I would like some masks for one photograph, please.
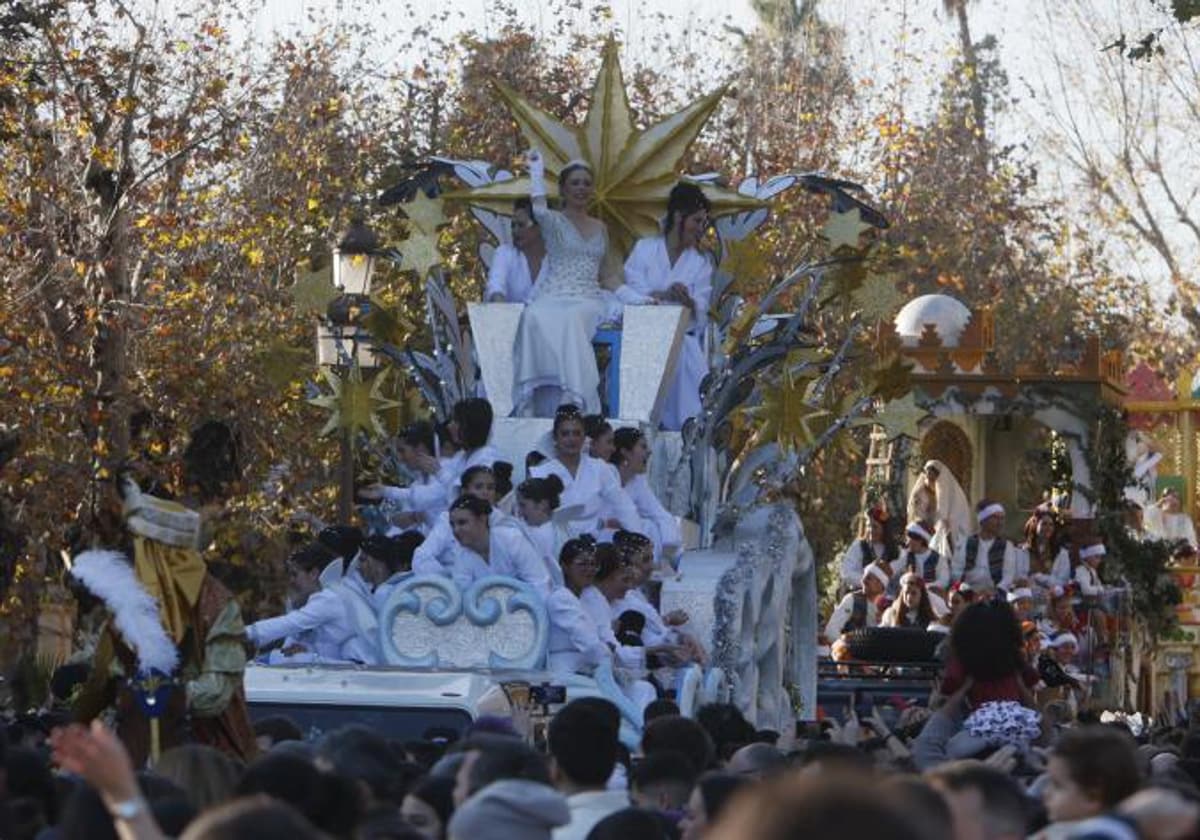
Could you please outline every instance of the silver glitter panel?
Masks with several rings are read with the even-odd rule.
[[[498,621],[485,627],[473,624],[463,612],[450,624],[439,628],[424,616],[424,605],[437,596],[437,591],[432,589],[418,589],[423,594],[421,615],[398,613],[392,625],[392,637],[399,653],[416,658],[437,652],[439,668],[487,668],[493,653],[512,659],[524,658],[537,644],[537,633],[533,618],[526,611],[502,612]],[[500,587],[490,587],[482,591],[483,598],[496,597],[504,605],[512,590]]]
[[[485,393],[492,405],[495,417],[506,417],[513,411],[512,398],[514,372],[514,361],[513,348],[524,305],[511,303],[486,303],[474,302],[467,305],[474,347],[481,370]]]
[[[649,424],[656,427],[670,377],[673,373],[689,317],[683,308],[678,306],[625,306],[624,310],[619,375],[620,416]]]

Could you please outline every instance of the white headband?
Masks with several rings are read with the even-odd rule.
[[[868,575],[874,576],[885,586],[887,586],[889,582],[888,576],[882,569],[872,563],[864,569],[864,578]]]
[[[1098,543],[1080,549],[1079,553],[1080,559],[1086,559],[1097,556],[1102,556],[1106,554],[1106,550],[1103,544]]]
[[[1078,646],[1078,639],[1073,633],[1065,632],[1052,639],[1051,646],[1056,648],[1068,643]]]
[[[1024,599],[1032,599],[1033,595],[1032,590],[1028,588],[1022,587],[1014,590],[1008,593],[1007,599],[1009,603],[1014,603],[1019,600]]]
[[[928,531],[919,523],[914,522],[909,524],[906,528],[906,534],[919,537],[926,542],[926,544],[930,543],[932,538]]]
[[[994,515],[1004,515],[1005,509],[1000,503],[992,503],[980,510],[977,515],[977,520],[981,523],[986,519]]]
[[[900,579],[900,584],[902,587],[907,585],[911,581],[917,582],[923,585],[925,580],[920,576],[913,572],[909,571],[904,574]]]

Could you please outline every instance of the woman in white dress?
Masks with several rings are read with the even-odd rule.
[[[650,486],[646,476],[650,451],[642,430],[631,427],[623,427],[613,433],[613,450],[610,461],[616,468],[623,489],[633,502],[637,512],[642,521],[642,531],[651,539],[654,549],[654,559],[671,558],[678,554],[682,541],[682,534],[677,517],[670,513],[662,504]]]
[[[563,545],[570,536],[566,528],[554,519],[554,511],[559,508],[563,484],[555,474],[544,478],[528,478],[517,487],[517,509],[526,534],[547,565],[554,586],[563,586],[561,567],[558,559]]]
[[[691,316],[687,334],[681,346],[672,381],[667,394],[661,419],[663,429],[680,430],[687,419],[697,415],[701,409],[699,387],[709,369],[704,343],[708,309],[712,291],[712,261],[696,247],[709,224],[710,203],[698,185],[681,181],[670,192],[663,235],[638,240],[624,265],[626,287],[643,296],[641,303],[683,306]]]
[[[368,501],[385,500],[401,510],[389,516],[389,521],[396,529],[394,533],[399,533],[404,529],[414,529],[426,534],[439,515],[448,509],[447,490],[438,479],[442,465],[434,455],[434,427],[426,421],[419,421],[406,427],[397,438],[397,450],[400,461],[416,477],[406,488],[378,483],[361,488],[358,492],[359,498]]]
[[[548,209],[544,183],[544,165],[538,152],[529,152],[532,208],[546,245],[546,267],[544,277],[535,284],[530,303],[524,308],[514,345],[514,416],[549,416],[555,405],[569,401],[594,414],[600,411],[599,374],[591,341],[608,308],[602,280],[613,289],[620,283],[619,270],[605,270],[609,236],[603,223],[586,212],[594,194],[593,175],[587,164],[575,160],[561,170],[558,180],[562,211]]]
[[[544,277],[546,248],[536,221],[533,219],[531,201],[527,198],[520,198],[514,204],[511,225],[513,244],[500,244],[494,254],[483,299],[488,302],[527,303],[531,298],[535,285]]]
[[[977,522],[966,495],[951,471],[943,462],[931,460],[926,462],[910,493],[908,501],[908,522],[931,522],[936,526],[929,546],[943,557],[952,557],[967,538],[977,530]]]
[[[415,551],[412,569],[419,574],[449,574],[454,558],[455,543],[448,510],[438,516],[424,541]],[[462,474],[462,493],[481,499],[491,505],[496,503],[496,485],[492,468],[485,466],[473,466]],[[490,516],[490,525],[495,528],[505,528],[520,531],[520,523],[512,517],[493,507]]]
[[[564,585],[554,590],[546,602],[550,626],[548,640],[548,666],[551,671],[564,674],[579,673],[590,674],[600,663],[612,660],[612,650],[602,639],[596,623],[580,601],[581,594],[590,587],[595,577],[599,562],[595,555],[595,541],[589,537],[569,539],[563,546],[559,558]]]
[[[556,474],[565,488],[560,500],[563,506],[581,506],[579,518],[572,520],[570,527],[573,534],[598,533],[603,530],[621,528],[637,532],[642,532],[641,520],[632,500],[622,487],[616,471],[613,466],[583,453],[585,436],[583,417],[577,406],[568,404],[559,407],[555,414],[552,433],[556,457],[533,467],[530,473],[539,479]]]
[[[483,398],[473,397],[458,401],[453,407],[451,420],[448,424],[448,431],[458,450],[454,456],[443,463],[437,477],[447,492],[447,506],[462,493],[462,476],[468,469],[478,466],[490,467],[501,457],[498,451],[489,444],[493,421],[493,412],[490,402]]]
[[[449,575],[461,589],[466,589],[475,581],[491,575],[498,575],[516,578],[530,585],[543,597],[550,594],[550,577],[541,559],[530,542],[518,529],[505,527],[492,527],[489,519],[492,509],[489,503],[471,495],[463,495],[450,506],[449,517],[455,541]]]

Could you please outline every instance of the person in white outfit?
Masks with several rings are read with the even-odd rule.
[[[1103,594],[1105,587],[1099,576],[1098,570],[1106,554],[1105,546],[1099,542],[1080,547],[1079,553],[1080,563],[1075,567],[1074,580],[1078,584],[1080,595],[1086,598],[1093,598]]]
[[[860,537],[851,543],[841,557],[841,579],[843,590],[848,591],[859,586],[863,569],[872,562],[880,562],[890,566],[900,558],[901,551],[894,534],[889,533],[887,512],[879,507],[872,507],[865,516],[865,526],[859,531]]]
[[[405,427],[396,440],[398,458],[415,477],[408,486],[402,487],[374,483],[358,490],[359,498],[366,501],[386,501],[400,510],[388,518],[398,534],[405,529],[415,529],[426,534],[439,516],[448,509],[447,489],[438,478],[444,466],[435,456],[435,432],[431,423],[419,421]]]
[[[554,520],[554,512],[559,508],[563,484],[555,474],[544,478],[528,478],[517,487],[517,509],[526,534],[547,566],[554,586],[563,586],[563,580],[558,558],[561,548],[570,535],[565,525]]]
[[[561,497],[562,506],[581,506],[580,518],[571,521],[572,534],[598,533],[604,530],[621,528],[641,533],[641,520],[632,500],[622,487],[616,471],[612,466],[583,452],[585,433],[582,414],[575,405],[564,404],[555,412],[552,433],[556,457],[531,468],[532,475],[540,479],[554,474],[561,480],[565,489]]]
[[[951,574],[949,561],[932,550],[929,546],[932,537],[927,527],[920,523],[911,523],[906,527],[907,547],[901,558],[904,570],[915,574],[920,577],[925,585],[926,593],[936,616],[942,616],[947,612],[946,595],[949,589]]]
[[[668,389],[661,418],[662,428],[678,431],[688,419],[699,414],[701,409],[700,386],[709,369],[705,340],[712,286],[713,263],[709,256],[699,250],[698,245],[709,224],[710,203],[699,186],[692,183],[682,182],[675,185],[670,192],[663,235],[638,240],[624,265],[626,287],[639,294],[638,303],[682,306],[690,317],[690,323],[679,352],[671,384]]]
[[[467,470],[476,466],[490,467],[501,458],[499,452],[489,443],[493,424],[493,412],[490,402],[483,398],[473,397],[458,401],[452,409],[452,417],[446,428],[457,449],[455,455],[442,463],[438,478],[447,493],[447,505],[462,493],[462,477]]]
[[[486,302],[528,303],[531,298],[536,284],[543,279],[547,267],[546,248],[539,227],[533,216],[530,198],[520,198],[514,204],[511,222],[512,244],[500,244],[495,251],[488,275],[484,296]]]
[[[289,599],[295,607],[283,615],[255,622],[246,627],[246,637],[257,649],[283,639],[281,650],[271,656],[271,661],[345,662],[351,659],[348,643],[357,637],[355,625],[342,597],[331,589],[321,588],[320,577],[325,568],[337,558],[321,544],[313,543],[295,552],[287,560],[289,580]]]
[[[641,615],[645,622],[641,635],[644,644],[651,648],[661,645],[676,646],[672,654],[687,662],[706,662],[706,653],[703,647],[685,628],[690,619],[684,610],[675,610],[664,616],[646,595],[645,589],[653,574],[655,563],[652,544],[647,536],[621,530],[614,535],[613,545],[629,569],[631,585],[624,595],[611,603],[611,614],[614,621],[619,620],[624,613],[632,611]]]
[[[512,577],[527,583],[543,596],[550,593],[550,576],[533,546],[519,529],[507,527],[492,528],[490,522],[491,504],[474,496],[464,495],[451,505],[449,517],[455,543],[449,575],[461,589],[466,589],[475,581],[491,575]]]
[[[437,518],[425,539],[414,554],[413,569],[418,574],[449,574],[454,561],[455,543],[448,510]],[[496,502],[496,482],[491,466],[473,466],[462,474],[462,493],[481,499],[493,506]],[[495,528],[503,527],[520,530],[520,523],[514,518],[493,507],[490,517],[490,525]]]
[[[1005,521],[1005,508],[993,500],[983,499],[977,504],[976,513],[978,533],[961,542],[954,555],[951,571],[955,580],[967,580],[976,591],[999,590],[1006,593],[1013,587],[1016,573],[1016,550],[1014,545],[1002,535]]]
[[[550,626],[548,640],[548,666],[552,672],[568,674],[573,673],[590,674],[600,663],[612,660],[612,650],[601,637],[600,629],[591,615],[583,606],[580,597],[593,583],[599,563],[595,553],[595,541],[590,536],[569,539],[563,546],[559,558],[565,586],[555,589],[547,600],[547,609]]]
[[[638,428],[624,427],[613,433],[613,451],[609,460],[616,468],[623,488],[634,504],[638,515],[641,519],[643,531],[653,542],[655,560],[673,558],[678,554],[682,544],[682,535],[678,518],[665,508],[649,484],[647,477],[650,450],[643,432]]]
[[[867,566],[861,577],[861,588],[844,596],[832,613],[825,629],[824,637],[829,643],[833,643],[844,633],[878,625],[877,599],[884,594],[890,580],[890,575],[880,564],[872,563]]]

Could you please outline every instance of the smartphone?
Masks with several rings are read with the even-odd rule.
[[[566,686],[552,685],[548,683],[531,686],[530,691],[530,698],[532,703],[543,706],[560,705],[566,703]]]

